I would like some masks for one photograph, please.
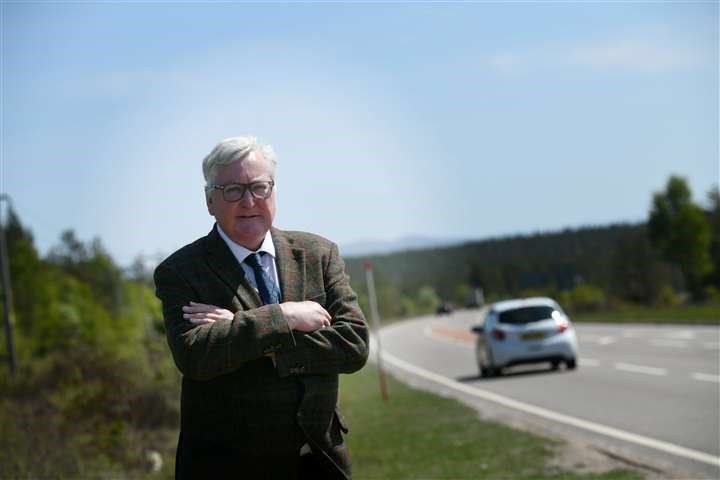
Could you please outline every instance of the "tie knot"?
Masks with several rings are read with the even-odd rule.
[[[255,268],[261,267],[261,254],[265,252],[260,252],[258,253],[252,253],[247,256],[244,261],[252,267]]]

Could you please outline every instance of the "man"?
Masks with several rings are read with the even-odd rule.
[[[365,364],[368,353],[368,330],[335,244],[314,234],[278,230],[272,226],[275,213],[275,154],[269,146],[260,146],[253,137],[238,137],[221,141],[203,161],[207,209],[216,222],[210,233],[177,251],[159,265],[155,272],[156,294],[162,301],[167,340],[176,364],[182,373],[181,423],[176,462],[177,479],[295,479],[350,479],[350,460],[342,435],[348,431],[338,407],[338,373],[354,373]],[[310,208],[322,207],[323,198]]]

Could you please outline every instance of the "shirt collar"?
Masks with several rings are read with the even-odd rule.
[[[216,224],[218,232],[222,239],[224,240],[239,263],[243,262],[247,256],[255,252],[233,241],[222,229],[219,224]],[[268,231],[260,247],[256,252],[265,252],[271,255],[274,260],[275,258],[275,249],[270,230]]]

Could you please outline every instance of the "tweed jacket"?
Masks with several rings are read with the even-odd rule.
[[[167,339],[174,361],[182,374],[181,423],[175,475],[179,478],[264,478],[292,479],[295,475],[299,446],[308,443],[330,473],[329,478],[350,478],[350,460],[341,432],[348,432],[338,407],[338,374],[355,372],[365,364],[368,354],[368,333],[366,324],[335,244],[317,235],[272,229],[282,301],[312,300],[322,305],[332,316],[330,327],[309,333],[291,331],[278,305],[263,305],[256,291],[248,283],[241,267],[214,227],[209,234],[182,248],[163,261],[155,271],[156,294],[162,302]],[[192,301],[213,305],[233,311],[235,318],[197,326],[184,319],[182,309]]]

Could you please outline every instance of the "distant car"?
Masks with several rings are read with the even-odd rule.
[[[454,305],[450,302],[443,302],[437,307],[436,312],[438,314],[451,314],[454,310]]]
[[[550,298],[540,297],[532,298],[509,300],[495,303],[489,306],[488,311],[482,324],[472,327],[472,331],[477,334],[476,345],[476,357],[481,376],[491,377],[502,374],[503,368],[521,364],[549,362],[555,370],[563,362],[567,369],[576,369],[578,354],[577,339],[571,321],[556,301]]]

